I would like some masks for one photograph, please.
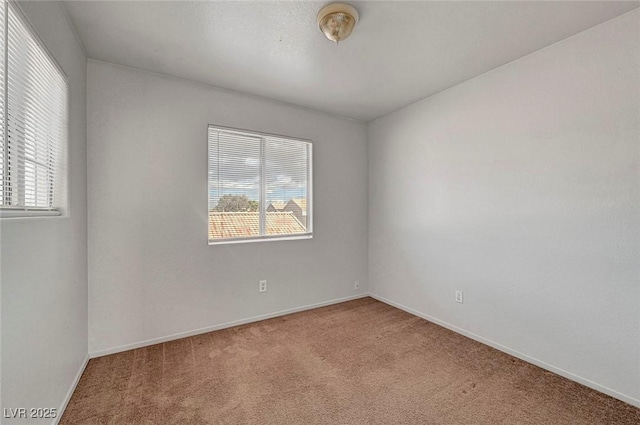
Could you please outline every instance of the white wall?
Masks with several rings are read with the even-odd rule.
[[[369,277],[372,294],[498,346],[640,406],[640,120],[640,12],[636,10],[370,123],[369,128]],[[454,303],[454,290],[464,290],[464,305]]]
[[[366,128],[363,124],[194,83],[90,60],[88,68],[89,316],[89,345],[91,353],[104,353],[152,340],[301,306],[354,296],[353,280],[361,280],[360,294],[367,292],[367,161]],[[207,246],[207,127],[208,123],[310,139],[314,142],[314,238],[309,240],[266,242]],[[268,279],[269,291],[262,294],[257,291],[259,279]]]
[[[20,5],[33,26],[69,79],[70,92],[69,135],[69,217],[57,217],[17,219],[4,219],[0,221],[1,283],[1,319],[2,345],[1,349],[2,395],[2,408],[33,407],[61,408],[87,356],[87,259],[86,172],[86,58],[68,23],[64,9],[58,2],[24,2]],[[4,419],[6,424],[50,423],[46,420]]]

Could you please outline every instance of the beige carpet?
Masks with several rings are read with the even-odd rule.
[[[366,298],[336,305],[192,337],[91,360],[60,424],[260,424],[434,424],[640,424],[640,410],[370,298]]]

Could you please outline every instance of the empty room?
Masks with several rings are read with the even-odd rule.
[[[0,424],[5,425],[349,425],[640,424],[640,1],[0,1]]]

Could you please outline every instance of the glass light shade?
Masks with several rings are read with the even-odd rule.
[[[323,8],[319,13],[317,17],[318,24],[321,30],[328,39],[337,43],[345,39],[350,35],[358,20],[358,14],[355,8],[347,4],[334,3]]]

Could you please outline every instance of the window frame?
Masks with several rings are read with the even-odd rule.
[[[48,207],[42,207],[11,205],[0,205],[0,219],[38,218],[51,217],[69,217],[69,175],[70,171],[69,162],[70,150],[69,146],[70,136],[70,119],[71,91],[68,77],[52,53],[46,45],[17,2],[10,0],[0,0],[0,7],[4,8],[4,31],[5,55],[0,60],[4,69],[4,80],[0,82],[4,87],[4,115],[0,117],[4,122],[4,141],[6,150],[9,144],[8,135],[9,95],[8,87],[9,75],[8,47],[9,43],[9,11],[11,10],[26,29],[33,40],[57,71],[64,81],[65,102],[64,107],[66,111],[65,133],[60,143],[59,155],[63,164],[62,169],[54,171],[56,177],[54,191],[62,191],[61,202],[57,203]],[[3,169],[6,173],[6,166],[8,162],[7,153],[1,158],[4,162]],[[0,184],[5,185],[4,176]]]
[[[219,131],[235,133],[248,136],[264,138],[272,137],[309,144],[308,157],[307,182],[307,207],[306,211],[307,215],[306,227],[307,231],[304,233],[276,235],[263,235],[212,240],[207,237],[208,246],[231,244],[276,241],[313,239],[313,142],[307,139],[257,131],[212,124],[207,125],[207,194],[206,198],[207,204],[206,211],[207,235],[209,235],[209,218],[210,210],[209,205],[211,189],[209,173],[211,159],[209,141],[209,133],[211,129]],[[260,199],[259,202],[260,208],[259,212],[261,223],[266,213],[266,200]],[[260,164],[264,163],[264,153],[261,148],[260,159]],[[263,187],[262,174],[260,176],[259,186]],[[260,198],[264,196],[263,190],[260,190]]]

